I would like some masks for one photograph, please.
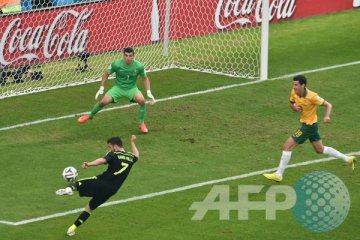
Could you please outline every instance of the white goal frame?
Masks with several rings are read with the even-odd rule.
[[[105,18],[114,13],[113,21],[117,20],[116,9],[112,12],[105,12],[101,14],[96,4],[113,6],[120,3],[116,0],[94,1],[87,4],[75,4],[59,7],[44,9],[48,14],[34,10],[32,11],[2,15],[0,19],[4,25],[0,27],[0,70],[6,67],[15,70],[25,64],[35,68],[28,71],[32,74],[24,74],[24,80],[20,79],[19,84],[10,84],[16,82],[5,82],[0,88],[0,99],[15,96],[99,81],[102,73],[113,60],[121,57],[121,48],[129,46],[135,46],[136,57],[144,64],[148,72],[177,68],[243,78],[267,80],[268,76],[269,16],[269,0],[215,0],[203,1],[181,0],[139,0],[150,4],[144,11],[151,13],[151,42],[143,40],[132,43],[123,43],[126,39],[119,39],[122,45],[115,43],[116,47],[95,49],[94,46],[108,44],[103,42],[87,43],[91,36],[85,26],[91,17],[95,19]],[[70,80],[74,74],[68,69],[75,69],[80,54],[85,53],[90,48],[90,62],[102,55],[109,53],[109,57],[89,66],[94,70],[92,74],[80,73],[77,80]],[[216,32],[212,26],[202,32],[202,23],[185,33],[180,32],[182,28],[199,23],[186,22],[187,16],[193,21],[198,20],[202,22],[207,21],[215,23],[233,17],[230,23],[224,23]],[[179,12],[184,11],[186,3],[195,4],[204,4],[203,6],[195,6],[195,9],[184,14],[190,14],[182,17]],[[32,79],[33,73],[40,70],[44,71],[44,80],[38,81],[27,81]],[[232,65],[223,71],[221,61],[228,56]],[[211,52],[218,49],[227,52],[220,60]],[[134,32],[140,31],[138,38],[142,37],[144,25],[139,27],[134,25]],[[240,29],[244,29],[239,33],[246,36],[237,42],[235,33]],[[216,13],[210,12],[206,8],[208,4],[216,5]],[[187,56],[198,50],[194,47],[200,47],[202,56]],[[123,8],[134,7],[131,0],[125,0],[121,3],[130,4]],[[241,69],[250,69],[248,73],[236,70],[237,65],[242,65]],[[250,38],[253,30],[255,38],[244,44],[244,39]],[[217,43],[218,36],[226,36],[221,41]],[[203,7],[207,18],[201,18],[205,15],[200,11]],[[113,44],[110,33],[108,37],[110,41],[109,45]],[[188,51],[179,56],[175,55],[182,51]],[[244,51],[244,56],[234,56]],[[220,11],[224,16],[214,16],[219,13]],[[126,23],[120,27],[126,30]],[[51,44],[57,49],[51,51]],[[137,15],[129,20],[142,17]],[[95,27],[94,31],[100,31],[99,27]],[[211,51],[202,52],[207,47]],[[237,52],[243,45],[250,45],[243,48]],[[254,9],[249,12],[250,4]],[[53,15],[52,21],[47,15]],[[262,12],[260,18],[260,3]],[[228,49],[222,48],[228,44]],[[214,69],[212,64],[218,64]],[[191,59],[196,60],[195,65]],[[94,66],[100,66],[97,70]],[[39,25],[29,25],[33,23]]]

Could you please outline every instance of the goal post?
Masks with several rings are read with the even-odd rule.
[[[261,32],[261,46],[260,67],[260,80],[267,80],[268,78],[268,63],[269,33],[269,0],[262,0],[262,11]]]
[[[267,79],[267,57],[261,59],[260,55],[267,55],[268,30],[261,26],[261,0],[136,0],[104,0],[100,1],[68,0],[66,5],[38,8],[34,5],[25,11],[0,15],[0,98],[25,94],[98,81],[104,71],[114,60],[122,57],[121,49],[131,46],[135,48],[135,57],[143,63],[148,72],[176,68],[192,70],[252,79]]]

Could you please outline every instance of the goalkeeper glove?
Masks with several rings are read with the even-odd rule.
[[[155,103],[156,101],[154,97],[151,92],[151,90],[147,90],[147,95],[150,99],[150,103],[151,105]]]
[[[95,100],[97,100],[99,95],[102,95],[104,92],[104,86],[100,86],[100,87],[95,96]]]

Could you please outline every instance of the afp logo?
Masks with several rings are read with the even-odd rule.
[[[317,232],[326,232],[334,229],[341,225],[347,216],[350,208],[350,196],[346,186],[339,177],[331,173],[323,171],[318,171],[306,175],[297,181],[294,188],[297,195],[296,205],[292,208],[292,212],[298,223],[299,223],[310,230]]]
[[[331,173],[323,171],[316,171],[304,176],[297,181],[294,187],[283,185],[273,185],[265,192],[265,201],[249,201],[249,194],[259,194],[265,185],[238,185],[237,193],[238,197],[238,201],[230,201],[230,187],[227,185],[214,185],[203,201],[192,203],[189,210],[196,210],[191,220],[201,220],[205,218],[206,213],[210,210],[219,211],[219,220],[230,220],[230,211],[234,210],[238,212],[238,220],[249,220],[249,211],[256,210],[264,210],[266,220],[276,220],[276,211],[287,210],[291,209],[294,217],[299,224],[312,231],[317,232],[326,232],[334,229],[341,225],[348,213],[350,208],[350,196],[347,188],[340,178]],[[277,201],[276,196],[281,194],[283,197],[281,201]]]

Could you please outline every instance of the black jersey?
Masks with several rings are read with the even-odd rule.
[[[116,151],[114,152],[109,152],[104,158],[106,159],[108,166],[107,170],[105,171],[101,174],[97,176],[97,179],[102,180],[107,182],[115,188],[118,189],[122,184],[128,175],[133,165],[138,159],[135,155],[129,152],[121,151]]]

